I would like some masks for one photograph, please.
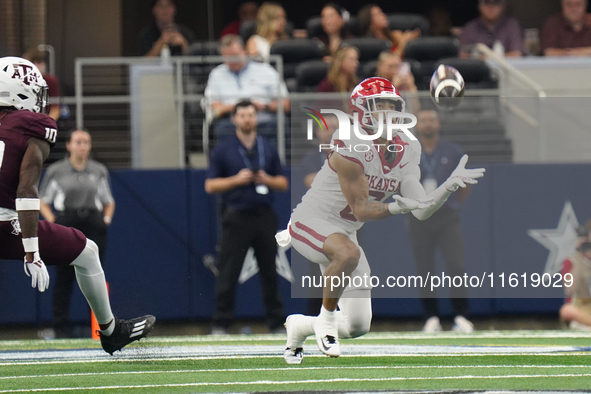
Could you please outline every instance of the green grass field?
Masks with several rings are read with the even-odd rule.
[[[0,393],[33,392],[168,393],[270,391],[302,391],[441,390],[590,390],[591,383],[591,333],[564,331],[484,331],[471,334],[372,333],[358,339],[342,341],[343,356],[335,360],[321,355],[312,339],[306,343],[304,363],[298,366],[286,365],[281,356],[285,339],[280,335],[172,337],[153,337],[129,347],[111,357],[102,351],[98,342],[90,340],[20,341],[0,341]]]

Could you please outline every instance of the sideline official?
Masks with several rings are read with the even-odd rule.
[[[106,248],[107,234],[107,228],[111,223],[115,209],[115,202],[111,193],[108,170],[103,164],[89,158],[92,145],[90,134],[84,130],[75,130],[70,133],[66,146],[69,156],[49,166],[43,179],[40,190],[41,203],[40,212],[47,221],[78,229],[89,239],[93,240],[99,248],[99,259],[103,261]],[[68,320],[70,300],[75,277],[75,272],[72,266],[56,266],[56,282],[52,302],[53,310],[52,327],[55,332],[46,332],[42,335],[48,339],[55,337],[61,338],[70,336]]]
[[[272,207],[274,191],[287,191],[289,182],[284,175],[276,148],[264,138],[257,134],[257,110],[250,100],[243,100],[238,103],[233,111],[233,121],[236,126],[235,135],[230,136],[220,142],[212,152],[205,188],[207,193],[222,193],[221,212],[222,233],[220,242],[219,273],[215,294],[215,311],[213,319],[213,334],[225,334],[233,319],[236,287],[240,272],[248,249],[253,246],[259,269],[269,331],[274,332],[282,329],[285,316],[281,299],[278,290],[275,264],[277,251],[275,236],[277,229],[277,217]]]

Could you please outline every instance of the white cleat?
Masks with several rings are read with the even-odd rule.
[[[454,324],[452,328],[452,331],[464,333],[470,333],[474,331],[474,324],[464,317],[460,315],[456,316],[454,320]]]
[[[335,358],[340,356],[340,344],[338,338],[338,327],[332,327],[324,322],[319,318],[314,328],[317,345],[320,351],[325,354],[331,357],[335,357]]]
[[[283,357],[287,364],[294,365],[298,365],[302,363],[303,359],[303,349],[304,348],[301,347],[297,348],[293,348],[295,349],[287,348],[284,351]]]
[[[574,320],[569,322],[568,328],[571,330],[590,331],[591,331],[591,327],[582,323],[575,321]]]
[[[286,348],[284,352],[284,360],[289,364],[301,364],[303,360],[303,347],[307,336],[301,332],[298,328],[304,315],[300,314],[288,315],[284,325],[286,330],[287,336]]]
[[[322,352],[328,356],[336,358],[340,356],[340,344],[337,337],[330,335],[324,335],[322,336],[317,334],[316,337],[318,347],[320,350]]]
[[[433,316],[426,320],[425,324],[422,329],[422,332],[427,333],[431,333],[440,332],[443,330],[441,325],[440,320],[437,316]]]

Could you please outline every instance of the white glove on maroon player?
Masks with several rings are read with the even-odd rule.
[[[454,192],[460,187],[465,188],[467,184],[475,184],[479,182],[476,179],[484,176],[485,168],[470,169],[466,169],[465,166],[468,160],[468,155],[464,154],[462,157],[458,165],[447,180],[444,183],[446,190],[450,192]]]
[[[31,276],[31,285],[33,288],[37,288],[40,292],[44,292],[49,286],[50,278],[46,267],[44,263],[40,257],[39,252],[34,252],[34,258],[32,262],[27,262],[25,257],[24,266],[24,270],[27,276]]]

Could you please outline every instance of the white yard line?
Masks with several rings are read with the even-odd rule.
[[[419,369],[480,369],[503,368],[540,369],[546,369],[567,368],[571,369],[580,368],[590,369],[589,365],[457,365],[451,366],[413,365],[411,366],[333,366],[311,367],[249,368],[209,369],[167,370],[124,371],[120,372],[100,372],[78,373],[54,374],[43,374],[0,377],[0,380],[27,379],[32,378],[51,378],[93,376],[128,375],[159,374],[209,373],[246,372],[257,372],[288,371],[293,372],[302,371],[325,370],[396,370]]]
[[[561,374],[547,375],[514,375],[492,376],[479,376],[469,375],[453,376],[431,377],[399,377],[377,378],[343,378],[278,381],[266,380],[243,382],[244,381],[226,382],[207,382],[185,383],[156,384],[144,385],[124,385],[79,387],[39,388],[18,389],[0,390],[0,393],[35,392],[54,391],[73,391],[96,390],[131,389],[135,389],[183,387],[218,386],[230,386],[234,385],[239,386],[266,385],[313,384],[351,382],[378,382],[401,381],[413,381],[473,379],[507,379],[526,378],[524,379],[536,378],[591,377],[591,374]]]
[[[587,338],[591,339],[591,331],[580,331],[543,330],[539,331],[516,330],[518,331],[476,331],[472,333],[459,333],[449,332],[435,333],[405,332],[369,333],[362,337],[354,339],[358,341],[388,339],[447,339],[470,338],[485,338],[490,339],[501,338],[506,339],[513,338],[517,339],[528,338]],[[236,342],[243,341],[247,342],[256,341],[263,341],[284,340],[285,335],[281,334],[270,334],[248,335],[241,335],[213,336],[209,335],[197,336],[159,337],[150,337],[146,341],[152,343],[181,343]],[[0,346],[11,346],[18,347],[29,346],[32,344],[47,345],[47,341],[41,340],[10,340],[6,341],[0,341]],[[88,343],[88,339],[65,339],[63,340],[56,340],[60,343],[75,345],[83,345]]]
[[[249,355],[219,356],[154,357],[143,356],[127,357],[112,357],[102,358],[90,357],[77,359],[61,360],[10,361],[8,362],[0,362],[0,366],[41,365],[50,365],[71,364],[125,362],[125,363],[136,362],[185,361],[220,360],[251,359],[254,357],[267,359],[282,358],[280,353],[273,355],[259,355],[255,356]],[[542,356],[546,357],[553,356],[591,356],[591,352],[567,352],[545,353],[518,352],[516,353],[484,353],[458,353],[454,354],[448,353],[429,353],[422,354],[410,353],[388,354],[384,353],[372,354],[359,354],[341,355],[340,358],[364,358],[387,357],[469,357],[494,356],[504,357],[511,356]],[[306,354],[305,357],[326,358],[324,354]]]

